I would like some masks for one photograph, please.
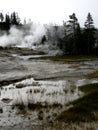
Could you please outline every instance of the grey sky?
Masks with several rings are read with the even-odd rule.
[[[98,13],[97,15],[98,9],[98,0],[0,0],[0,11],[3,11],[4,13],[8,12],[10,13],[14,11],[18,12],[20,17],[22,18],[22,19],[26,17],[27,19],[31,18],[32,20],[33,21],[39,23],[37,22],[44,23],[62,23],[63,20],[67,21],[69,17],[69,15],[75,12],[78,19],[82,26],[85,21],[88,13],[89,12],[91,12],[92,16],[94,20],[95,25],[98,27]]]

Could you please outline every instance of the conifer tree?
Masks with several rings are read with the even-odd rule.
[[[66,24],[66,28],[67,42],[67,47],[66,48],[68,52],[69,50],[69,53],[73,53],[71,54],[77,53],[76,42],[76,32],[78,25],[79,25],[78,20],[74,12],[73,14],[69,16],[70,20],[69,19],[67,26]]]
[[[0,19],[2,23],[4,19],[4,17],[2,11],[0,14]]]
[[[91,14],[89,13],[88,12],[86,23],[85,21],[84,27],[85,25],[84,32],[84,39],[86,50],[86,51],[88,54],[93,53],[93,52],[95,45],[95,36],[94,38],[95,34],[95,29],[93,19]]]
[[[20,23],[20,17],[19,19],[18,13],[14,12],[11,14],[11,24],[14,25],[19,25]]]

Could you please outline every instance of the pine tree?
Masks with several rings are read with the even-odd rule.
[[[75,50],[76,48],[75,53],[78,54],[82,54],[83,52],[83,47],[82,38],[82,34],[80,26],[80,24],[78,23],[76,28],[75,31],[75,39],[74,37],[75,41]]]
[[[90,13],[88,13],[86,23],[85,21],[84,27],[85,25],[84,32],[84,39],[86,50],[86,51],[88,54],[93,53],[93,52],[95,45],[95,39],[94,34],[95,36],[95,30],[94,23],[92,17]]]
[[[4,17],[2,11],[0,14],[0,19],[2,23],[4,19]]]
[[[20,23],[20,17],[19,19],[18,13],[14,12],[11,14],[11,24],[14,25],[19,25]]]
[[[8,30],[10,29],[10,27],[11,22],[9,14],[6,14],[5,17],[5,26],[6,24],[5,29]]]
[[[75,34],[75,30],[78,24],[78,20],[74,12],[73,14],[69,16],[70,20],[69,21],[69,25],[71,28],[73,32],[73,36]]]
[[[79,25],[78,20],[74,12],[73,14],[69,16],[70,20],[69,19],[67,26],[66,24],[66,28],[67,42],[67,48],[66,46],[67,51],[70,51],[68,52],[74,54],[77,53],[76,42],[76,30],[78,26]]]
[[[94,28],[94,24],[93,26],[94,23],[92,17],[90,13],[88,13],[87,19],[84,25],[86,29],[90,29]]]

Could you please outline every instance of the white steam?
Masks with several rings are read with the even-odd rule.
[[[5,33],[4,35],[0,37],[0,46],[4,47],[9,46],[15,46],[15,45],[20,43],[22,40],[22,36],[23,36],[22,32],[17,29],[14,27],[12,27],[9,32],[9,34]]]
[[[40,44],[42,38],[46,33],[45,27],[42,25],[33,24],[29,23],[31,24],[27,24],[22,27],[18,28],[14,26],[12,27],[11,28],[8,33],[9,34],[5,33],[3,34],[5,35],[0,36],[0,46],[5,47],[9,46],[13,46],[25,48],[33,48],[36,43],[36,45]]]
[[[57,46],[61,43],[60,41],[64,36],[64,27],[62,26],[57,26],[57,27],[53,25],[45,25],[29,23],[28,24],[24,24],[24,25],[19,27],[13,26],[10,28],[9,32],[2,33],[1,31],[0,38],[0,46],[5,47],[15,47],[26,48],[39,49],[37,50],[42,51],[50,55],[59,55],[57,54],[61,55],[62,54],[62,50]],[[42,40],[43,37],[47,38],[45,39],[43,43]]]

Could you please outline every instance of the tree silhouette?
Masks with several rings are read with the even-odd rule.
[[[93,52],[95,45],[95,30],[94,23],[92,17],[90,13],[88,13],[86,23],[85,21],[84,27],[85,25],[84,32],[84,39],[86,50],[86,51],[88,54],[93,53]]]
[[[76,43],[76,39],[77,35],[76,37],[76,32],[78,25],[79,25],[78,20],[75,14],[74,12],[73,14],[69,16],[70,20],[69,19],[67,26],[66,24],[66,29],[67,41],[65,46],[67,46],[64,48],[68,50],[64,50],[69,52],[67,53],[73,53],[71,54],[76,53],[77,53]]]
[[[20,17],[19,19],[18,13],[14,12],[11,14],[11,24],[14,25],[19,25],[20,23]]]
[[[10,29],[10,26],[11,22],[9,14],[6,14],[5,17],[5,29],[8,30]]]
[[[82,34],[80,26],[80,24],[78,23],[76,28],[75,31],[74,37],[75,47],[75,54],[82,54],[83,52],[83,47],[84,49],[82,39]]]
[[[2,23],[4,19],[3,13],[0,13],[0,19]]]
[[[93,26],[94,23],[91,15],[90,12],[89,12],[87,16],[87,19],[85,23],[84,24],[84,25],[86,29],[90,29],[94,28],[94,24]]]

